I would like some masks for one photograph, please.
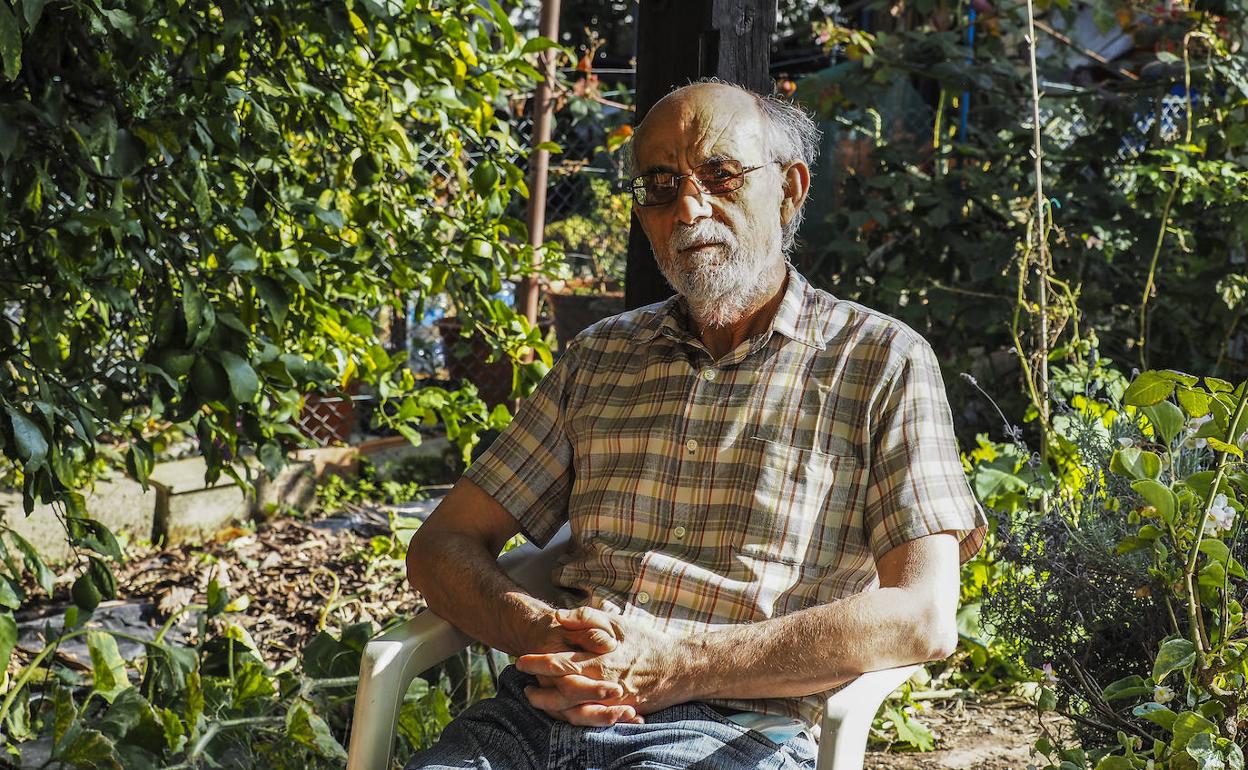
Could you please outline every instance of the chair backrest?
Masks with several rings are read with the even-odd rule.
[[[550,578],[559,557],[567,553],[571,544],[570,526],[566,522],[545,546],[539,549],[534,543],[528,542],[502,555],[499,559],[499,565],[512,579],[536,597],[553,603],[558,596]]]

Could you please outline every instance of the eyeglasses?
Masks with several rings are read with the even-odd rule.
[[[632,178],[630,187],[634,201],[638,206],[649,207],[669,204],[677,199],[683,179],[691,178],[703,193],[714,196],[723,195],[738,189],[744,184],[746,174],[774,163],[781,163],[775,160],[756,166],[743,168],[740,161],[729,159],[708,161],[696,167],[689,174],[678,174],[671,172],[656,172]]]

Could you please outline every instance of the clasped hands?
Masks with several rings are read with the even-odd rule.
[[[685,700],[677,696],[675,681],[677,650],[672,642],[657,632],[635,622],[588,607],[572,610],[555,610],[546,651],[519,656],[516,663],[518,670],[536,676],[539,686],[526,687],[525,694],[531,704],[556,719],[583,726],[607,726],[617,723],[642,723],[644,715]]]

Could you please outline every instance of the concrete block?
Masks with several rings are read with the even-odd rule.
[[[146,491],[139,483],[117,473],[96,480],[93,488],[84,492],[85,506],[89,516],[105,524],[114,534],[133,541],[146,542],[153,537],[153,525],[159,493],[152,485]],[[0,521],[33,544],[48,563],[65,563],[71,558],[72,552],[66,540],[65,530],[51,505],[37,505],[29,517],[23,511],[20,491],[2,490],[0,494]]]
[[[251,508],[245,495],[229,476],[222,474],[214,484],[207,484],[204,479],[206,464],[203,458],[196,457],[178,461],[158,464],[151,473],[149,480],[160,492],[155,515],[153,539],[167,544],[202,541],[221,529],[248,520]]]
[[[315,463],[311,460],[301,460],[292,458],[291,462],[273,479],[262,473],[257,481],[254,514],[259,519],[269,519],[285,507],[307,512],[314,505],[316,489],[319,481]]]

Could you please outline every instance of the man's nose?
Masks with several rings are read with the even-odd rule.
[[[710,217],[712,213],[709,197],[691,176],[681,180],[677,193],[677,198],[675,203],[677,220],[688,225],[694,223],[700,219]]]

